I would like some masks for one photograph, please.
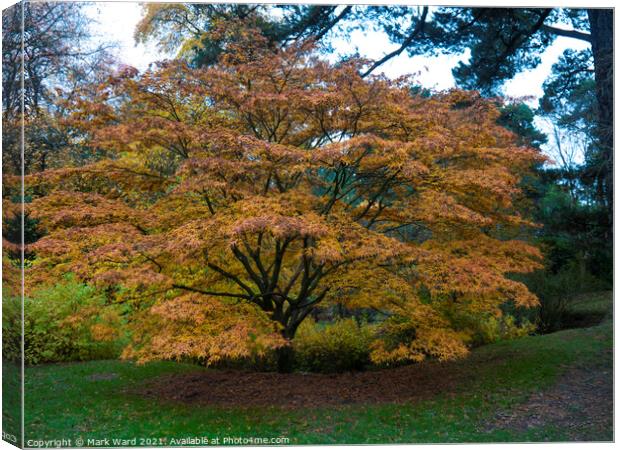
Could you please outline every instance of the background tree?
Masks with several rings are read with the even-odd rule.
[[[338,6],[330,5],[272,5],[222,4],[145,4],[145,15],[137,26],[135,36],[137,42],[155,41],[161,50],[188,59],[195,67],[215,64],[227,45],[227,41],[235,37],[230,35],[215,37],[211,32],[220,22],[232,22],[240,20],[250,23],[272,44],[288,44],[308,40],[320,41],[329,31],[346,18],[352,16],[353,6],[344,6],[340,12]]]
[[[549,147],[552,158],[557,162],[554,166],[545,168],[541,175],[539,219],[545,226],[543,240],[549,247],[550,270],[555,273],[570,269],[571,265],[577,266],[580,273],[591,273],[608,282],[612,280],[612,223],[609,216],[607,185],[601,174],[606,163],[602,158],[598,141],[597,104],[594,75],[590,50],[576,52],[568,49],[553,68],[551,76],[544,86],[544,96],[540,99],[539,115],[548,120],[549,126],[553,133]]]
[[[20,138],[22,114],[22,99],[25,128],[24,163],[26,173],[47,168],[51,165],[62,165],[61,156],[71,145],[71,138],[64,134],[57,122],[62,113],[59,100],[68,98],[75,88],[86,81],[95,81],[111,62],[108,43],[95,45],[90,27],[90,20],[85,13],[86,3],[66,2],[26,2],[3,10],[3,77],[2,81],[3,99],[3,163],[4,173],[21,174],[21,147]],[[23,39],[23,59],[22,54],[22,35]]]
[[[22,214],[18,204],[31,198],[29,186],[25,186],[25,199],[21,197],[21,174],[43,171],[49,168],[80,164],[84,160],[96,158],[96,154],[88,152],[75,134],[61,123],[66,114],[63,104],[81,86],[99,79],[112,68],[112,60],[108,51],[112,46],[106,43],[95,44],[91,30],[91,21],[86,14],[87,3],[63,2],[24,2],[3,10],[2,98],[3,146],[3,242],[8,255],[14,262],[20,258]],[[26,215],[24,219],[24,242],[26,246],[36,241],[42,234],[37,228],[37,221]],[[26,247],[25,256],[28,261],[33,255]]]
[[[528,272],[540,266],[540,252],[520,239],[523,229],[532,225],[513,205],[520,198],[519,179],[543,158],[534,150],[517,146],[515,135],[496,123],[500,114],[494,105],[473,94],[459,91],[431,97],[412,95],[409,82],[359,76],[365,61],[354,60],[333,66],[315,57],[307,44],[291,44],[275,50],[269,40],[242,22],[213,29],[214,38],[228,39],[229,43],[218,64],[210,68],[192,68],[183,63],[164,63],[140,76],[130,68],[89,95],[76,99],[71,126],[85,130],[90,144],[107,152],[111,158],[77,169],[62,169],[28,177],[41,195],[29,207],[49,233],[34,245],[40,257],[32,282],[69,270],[110,290],[118,300],[131,306],[134,342],[124,355],[147,359],[198,357],[210,362],[278,348],[280,370],[291,370],[291,342],[301,322],[321,303],[372,308],[395,319],[385,324],[406,331],[408,338],[393,345],[378,340],[373,355],[375,361],[420,360],[427,356],[448,359],[463,355],[467,350],[462,332],[452,327],[447,313],[455,308],[473,314],[500,313],[499,306],[509,300],[523,307],[537,304],[525,286],[506,277],[510,272]]]

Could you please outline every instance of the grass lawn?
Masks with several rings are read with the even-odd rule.
[[[101,361],[32,367],[26,369],[26,439],[68,439],[139,438],[155,439],[142,443],[171,445],[171,439],[195,436],[220,437],[287,437],[290,444],[475,442],[571,440],[570,430],[546,424],[529,428],[489,428],[488,424],[499,412],[511,410],[527,401],[533,394],[552,387],[566,371],[581,367],[590,370],[607,370],[611,376],[613,337],[612,321],[609,315],[604,322],[594,327],[568,330],[542,336],[534,336],[490,345],[474,350],[469,358],[454,364],[454,370],[467,370],[476,375],[467,378],[458,391],[411,404],[348,405],[316,409],[244,408],[208,407],[154,400],[127,392],[160,375],[200,370],[194,366],[167,362],[140,366],[118,361]],[[612,429],[589,428],[588,424],[578,424],[581,436],[589,440],[612,440]],[[610,311],[611,293],[591,297],[590,305]]]
[[[16,444],[21,441],[21,365],[18,363],[3,361],[2,364],[2,424],[3,436],[5,440],[11,443]]]

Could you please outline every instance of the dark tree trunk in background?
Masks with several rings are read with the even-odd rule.
[[[612,223],[613,217],[613,116],[614,93],[613,88],[613,9],[589,9],[588,14],[591,31],[591,41],[594,60],[596,88],[596,94],[598,106],[598,142],[601,148],[601,158],[598,176],[603,188],[602,196],[607,206],[610,224]]]

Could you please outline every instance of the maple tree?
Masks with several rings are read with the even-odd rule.
[[[370,308],[400,320],[389,325],[409,330],[409,339],[392,345],[378,338],[371,355],[375,361],[418,360],[430,356],[448,360],[467,353],[464,333],[453,328],[445,313],[448,304],[473,313],[500,313],[499,306],[510,300],[520,306],[534,306],[538,300],[524,286],[505,275],[540,268],[540,251],[520,238],[531,224],[514,206],[521,200],[520,177],[543,159],[537,151],[516,145],[516,136],[496,123],[499,113],[494,105],[473,92],[453,91],[424,97],[412,94],[408,78],[392,81],[381,76],[359,77],[366,60],[353,60],[333,65],[313,55],[311,43],[300,43],[274,49],[254,30],[229,25],[218,33],[238,33],[216,66],[192,69],[179,60],[161,63],[142,74],[129,67],[81,97],[75,97],[68,125],[83,132],[89,145],[103,153],[105,158],[81,167],[65,167],[27,176],[27,183],[35,199],[25,207],[47,235],[30,246],[37,255],[29,282],[35,285],[69,271],[105,290],[114,301],[129,305],[132,343],[123,354],[141,361],[192,357],[208,362],[277,350],[280,370],[291,369],[291,342],[301,322],[319,305],[339,303],[348,308]]]

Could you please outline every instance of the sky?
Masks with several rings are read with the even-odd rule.
[[[98,23],[93,26],[106,39],[117,41],[119,45],[118,54],[121,61],[142,70],[146,69],[149,63],[162,58],[154,45],[135,44],[133,36],[136,25],[142,16],[142,5],[136,2],[97,2],[90,9],[90,14]],[[409,57],[405,52],[382,66],[379,70],[391,77],[414,73],[418,74],[417,79],[424,87],[439,90],[447,89],[455,86],[451,70],[458,62],[467,58],[467,54],[461,55],[443,55],[431,58],[422,56]],[[504,85],[504,94],[511,97],[532,97],[530,104],[535,105],[537,97],[542,96],[542,84],[551,71],[551,67],[566,48],[582,49],[588,47],[586,43],[563,37],[558,37],[542,56],[542,62],[537,68],[519,74]],[[352,33],[348,42],[341,40],[335,44],[335,51],[345,54],[357,49],[362,56],[377,59],[396,48],[383,33],[379,32],[357,30]]]
[[[153,44],[135,44],[133,36],[136,25],[142,17],[142,5],[136,2],[96,2],[89,9],[89,14],[95,22],[93,28],[103,39],[116,41],[118,45],[117,51],[119,60],[140,70],[145,70],[151,62],[174,55],[161,55]],[[404,52],[377,69],[390,77],[396,77],[407,74],[417,74],[416,78],[421,85],[430,89],[443,90],[456,86],[451,71],[458,62],[467,58],[467,53],[460,55],[443,55],[435,57],[416,56],[411,58]],[[542,62],[534,69],[520,73],[506,83],[503,88],[503,95],[523,99],[532,107],[537,107],[538,99],[543,93],[543,83],[550,73],[552,66],[567,48],[582,49],[587,47],[587,43],[559,36],[541,57]],[[376,59],[395,49],[397,45],[390,43],[386,35],[380,32],[355,30],[348,40],[340,39],[333,44],[337,54],[346,54],[358,50],[361,56]],[[538,128],[548,133],[550,129],[549,125],[537,119]],[[547,152],[552,152],[549,146]]]
[[[89,15],[94,21],[92,30],[103,39],[118,43],[117,55],[122,63],[133,66],[141,70],[146,69],[151,61],[152,62],[162,58],[154,45],[136,45],[133,37],[135,28],[142,16],[142,4],[137,2],[95,2],[86,9]]]

